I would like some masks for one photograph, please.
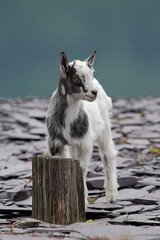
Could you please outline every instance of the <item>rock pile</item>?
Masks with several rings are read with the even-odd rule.
[[[31,218],[32,204],[32,173],[31,168],[33,155],[38,155],[45,154],[47,150],[45,140],[46,131],[45,122],[46,111],[49,103],[48,99],[33,98],[29,99],[7,100],[0,99],[0,130],[1,134],[0,139],[0,239],[12,239],[8,238],[8,234],[23,234],[27,238],[26,233],[33,237],[39,236],[43,239],[48,239],[48,237],[56,237],[76,239],[87,239],[94,236],[108,236],[110,240],[119,233],[122,237],[124,233],[137,239],[146,240],[160,239],[160,133],[160,98],[120,99],[114,99],[114,106],[111,117],[113,138],[116,144],[116,147],[119,152],[117,159],[117,170],[119,186],[119,194],[116,203],[108,205],[105,198],[105,194],[103,186],[104,178],[104,173],[98,147],[96,142],[94,146],[92,160],[88,170],[87,180],[87,184],[89,191],[89,204],[86,213],[87,222],[83,223],[77,223],[67,226],[55,226],[45,223],[40,223]]]

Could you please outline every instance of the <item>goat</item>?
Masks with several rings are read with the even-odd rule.
[[[96,54],[95,50],[85,61],[75,60],[69,63],[66,53],[61,51],[60,58],[60,78],[58,87],[53,94],[48,108],[46,120],[48,133],[47,140],[48,149],[51,156],[60,155],[58,156],[69,157],[79,159],[82,170],[85,189],[85,200],[87,206],[87,188],[86,183],[87,165],[88,165],[92,155],[94,141],[98,143],[102,155],[102,159],[105,173],[105,187],[107,202],[114,202],[116,198],[118,185],[116,175],[116,159],[117,153],[111,135],[111,128],[109,118],[109,111],[112,107],[112,103],[111,98],[107,96],[104,90],[98,81],[93,76],[94,72],[93,65]]]

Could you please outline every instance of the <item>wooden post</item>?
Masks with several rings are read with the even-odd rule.
[[[55,224],[67,225],[72,223],[81,221],[85,221],[85,208],[84,191],[84,187],[82,173],[80,166],[79,161],[74,159],[57,158],[40,156],[35,156],[32,160],[32,174],[33,178],[32,199],[32,217],[37,219]]]

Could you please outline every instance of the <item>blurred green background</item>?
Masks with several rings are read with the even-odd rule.
[[[50,97],[57,84],[59,76],[59,54],[63,50],[67,53],[69,60],[78,59],[82,60],[86,58],[95,50],[97,50],[97,55],[95,63],[95,76],[101,83],[108,94],[113,97],[118,96],[128,97],[147,96],[153,96],[160,95],[160,0],[65,0],[0,0],[0,97],[13,97],[35,96]]]

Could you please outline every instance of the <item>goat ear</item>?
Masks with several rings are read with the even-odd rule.
[[[61,52],[60,57],[60,61],[59,62],[60,66],[60,70],[63,75],[67,73],[69,66],[69,64],[67,56],[65,52]]]
[[[93,67],[92,66],[94,63],[95,58],[97,51],[95,50],[86,60],[89,67]]]

